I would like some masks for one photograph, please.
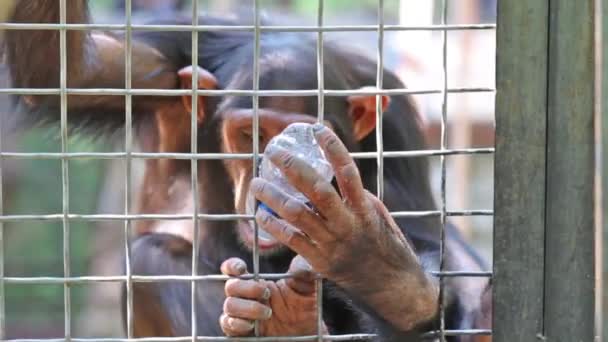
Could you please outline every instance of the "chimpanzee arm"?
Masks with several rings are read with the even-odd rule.
[[[191,334],[191,283],[187,281],[181,281],[165,282],[155,282],[133,283],[133,301],[134,337],[156,337],[187,336]],[[132,274],[143,276],[191,276],[191,244],[182,238],[165,234],[150,234],[138,237],[132,244],[131,253]],[[197,281],[197,295],[196,299],[197,313],[197,326],[199,335],[216,336],[223,335],[218,320],[222,311],[222,304],[225,299],[224,288],[224,282],[209,280]],[[123,317],[126,318],[126,293],[123,288]],[[208,273],[202,265],[197,274],[204,274]]]
[[[109,33],[93,32],[85,30],[68,30],[66,34],[67,56],[67,88],[125,88],[125,43],[123,38]],[[27,88],[60,88],[60,31],[55,30],[7,30],[6,35],[7,63],[10,69],[14,87]],[[163,55],[151,46],[134,40],[132,47],[132,88],[175,89],[178,83],[176,66],[171,65]],[[101,112],[108,116],[113,112],[115,117],[106,117],[101,121],[120,120],[124,117],[124,96],[73,95],[68,98],[70,119],[92,119],[88,117],[77,117],[96,115]],[[17,1],[9,23],[49,23],[56,24],[60,22],[60,1],[52,0]],[[66,21],[70,24],[81,24],[90,22],[86,0],[69,0],[66,6]],[[23,99],[30,109],[57,109],[59,104],[59,95],[47,96],[24,96]],[[150,101],[134,97],[134,107]],[[58,118],[58,111],[45,111],[45,116],[54,115],[53,120]]]

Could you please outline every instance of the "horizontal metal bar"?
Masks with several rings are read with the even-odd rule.
[[[313,341],[318,340],[318,335],[311,336],[272,337],[222,337],[200,336],[196,337],[196,341],[254,341],[258,342],[281,341]],[[192,336],[186,336],[182,337],[136,338],[129,339],[125,338],[70,338],[69,342],[154,342],[189,342],[193,340]],[[368,340],[376,336],[371,334],[353,334],[349,335],[325,335],[323,340],[332,341],[353,341]],[[17,339],[5,340],[5,342],[50,342],[69,341],[62,337],[61,339]]]
[[[2,280],[8,284],[39,285],[44,284],[48,285],[57,284],[85,284],[107,282],[111,283],[120,282],[127,282],[128,276],[76,276],[74,277],[3,277]],[[190,275],[183,276],[175,275],[146,276],[138,275],[130,275],[130,282],[145,283],[182,282],[201,281],[225,281],[234,278],[225,275],[215,274],[209,275],[198,275],[194,276]],[[464,271],[430,271],[429,274],[435,277],[444,278],[473,277],[477,277],[492,278],[492,272]],[[293,275],[286,273],[259,273],[259,278],[267,280],[277,280],[291,278]],[[253,274],[236,277],[245,280],[253,279]]]
[[[92,221],[96,222],[103,221],[123,221],[127,220],[132,221],[161,220],[192,220],[194,215],[188,214],[133,214],[129,215],[119,214],[66,214],[69,221]],[[0,215],[0,222],[40,221],[62,221],[66,216],[63,214],[47,214],[33,215]],[[254,215],[236,214],[206,214],[198,213],[197,218],[201,220],[214,221],[247,220],[254,220]],[[390,212],[393,217],[431,217],[440,215],[441,211],[414,211],[408,212]],[[493,216],[493,210],[463,210],[461,211],[446,211],[447,216]]]
[[[440,210],[432,210],[430,211],[402,211],[390,212],[391,216],[396,218],[407,217],[434,217],[442,215]],[[447,211],[446,214],[448,216],[493,216],[493,210],[459,210],[455,211]]]
[[[316,90],[241,90],[223,89],[211,90],[197,89],[194,93],[203,96],[279,96],[317,96],[321,93],[326,96],[380,95],[411,95],[438,94],[443,91],[440,89],[382,89],[370,90],[366,89],[336,90],[327,89],[322,91]],[[137,89],[133,88],[129,89],[111,88],[69,88],[65,90],[68,95],[97,96],[124,96],[128,95],[137,96],[176,96],[193,95],[193,90],[187,89]],[[1,88],[0,94],[25,95],[60,95],[60,89],[52,88]],[[462,93],[495,92],[495,89],[490,87],[458,87],[447,89],[448,93]]]
[[[122,24],[60,24],[38,23],[0,23],[0,30],[89,30],[122,31],[126,30],[126,25]],[[203,31],[254,31],[255,26],[251,25],[163,25],[139,24],[130,26],[133,31],[180,31],[184,32]],[[333,26],[262,26],[258,28],[262,31],[271,32],[335,32],[378,31],[378,25],[335,25]],[[496,24],[462,24],[458,25],[421,25],[417,26],[401,25],[383,25],[383,31],[433,31],[444,30],[448,31],[461,30],[492,30],[496,29]]]
[[[313,341],[318,340],[318,335],[312,335],[308,336],[272,337],[214,337],[200,336],[196,337],[196,341],[254,341],[258,342],[281,341]],[[69,341],[78,342],[158,342],[183,342],[192,341],[192,336],[183,336],[185,337],[134,338],[130,339],[126,338],[70,338]],[[349,341],[368,340],[377,336],[373,334],[349,334],[345,335],[323,335],[323,340],[330,341]],[[491,335],[493,331],[485,329],[457,329],[452,330],[443,330],[445,336],[466,336]],[[61,339],[15,339],[5,340],[5,342],[54,342],[67,341],[62,337]],[[432,331],[422,334],[422,338],[432,338],[438,336],[439,331]]]
[[[40,152],[36,153],[26,152],[0,152],[0,158],[15,159],[117,159],[122,159],[127,157],[126,152],[73,152],[69,153],[47,152],[48,153]],[[168,159],[191,160],[217,160],[240,159],[245,160],[253,158],[253,154],[249,153],[234,154],[226,153],[141,153],[133,152],[129,154],[131,158],[142,159]],[[392,151],[386,151],[382,152],[382,157],[387,158],[423,157],[428,156],[490,154],[494,153],[494,148],[488,147],[486,148],[469,148],[440,150]],[[379,156],[377,152],[358,152],[349,154],[356,159],[375,159]]]
[[[442,330],[444,336],[476,336],[485,335],[489,336],[492,335],[492,330],[488,329],[462,329],[458,330],[454,329],[454,330]],[[442,333],[439,331],[433,331],[422,334],[423,339],[438,337]]]

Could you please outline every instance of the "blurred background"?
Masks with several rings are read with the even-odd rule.
[[[3,207],[5,215],[61,213],[61,163],[57,160],[3,159],[2,166]],[[62,226],[60,222],[29,221],[24,223],[8,223],[4,225],[4,263],[6,276],[63,276],[62,243]],[[21,285],[5,284],[8,338],[56,338],[64,336],[63,285]],[[384,51],[384,66],[394,70],[411,89],[442,89],[442,31],[385,32]],[[124,163],[120,161],[98,160],[71,160],[69,164],[70,212],[80,214],[122,214],[124,207]],[[70,222],[71,271],[73,276],[92,275],[119,275],[122,271],[124,238],[122,222],[75,222]],[[447,55],[448,87],[453,88],[494,88],[495,62],[495,30],[454,30],[447,33]],[[103,283],[72,286],[72,337],[123,337],[119,300],[120,283]],[[494,147],[494,92],[475,92],[448,95],[448,148]],[[493,209],[493,155],[447,156],[447,209]],[[60,152],[58,129],[37,129],[20,132],[11,125],[9,99],[0,95],[0,111],[2,126],[2,150],[10,152]],[[385,23],[417,26],[439,24],[441,17],[441,1],[399,0],[384,0]],[[376,25],[378,18],[377,0],[325,0],[325,25]],[[260,0],[262,12],[281,24],[316,25],[317,1],[305,0]],[[495,23],[496,0],[460,0],[450,3],[447,24]],[[491,265],[492,251],[492,216],[451,218]],[[152,17],[176,16],[176,12],[191,13],[191,0],[133,0],[133,22],[142,23]],[[442,95],[416,95],[415,99],[424,117],[429,148],[439,148]],[[236,15],[252,18],[252,0],[207,0],[198,2],[201,11],[222,15]],[[124,1],[118,0],[91,0],[93,20],[98,23],[124,23]],[[336,39],[355,46],[375,57],[377,44],[377,33],[372,32],[326,33],[325,39]],[[119,140],[112,144],[91,140],[81,136],[72,136],[69,143],[69,151],[88,152],[120,151],[125,142]],[[440,169],[439,157],[432,157],[432,183],[439,202]],[[0,87],[8,87],[6,68],[0,64]],[[141,174],[141,162],[133,162],[135,185]],[[0,12],[6,10],[3,5],[0,1]]]

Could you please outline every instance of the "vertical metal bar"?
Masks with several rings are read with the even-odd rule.
[[[547,170],[545,252],[545,306],[544,315],[545,335],[548,340],[594,341],[594,264],[595,260],[594,249],[594,127],[594,10],[593,1],[550,0],[549,15],[549,61],[547,135]]]
[[[377,158],[377,196],[382,202],[384,193],[384,172],[383,145],[382,104],[382,95],[376,95],[376,142],[378,155]],[[377,89],[381,90],[383,86],[383,78],[384,66],[383,62],[384,24],[384,0],[378,0],[378,30],[377,53],[377,72],[376,83]]]
[[[601,234],[602,256],[602,275],[601,282],[602,286],[601,309],[601,341],[608,341],[608,290],[607,286],[608,282],[608,104],[608,86],[606,83],[608,76],[608,4],[602,0],[598,0],[599,8],[595,10],[599,12],[596,17],[600,20],[599,26],[600,44],[597,44],[599,60],[597,64],[600,68],[600,95],[597,100],[600,104],[598,116],[600,151],[600,155],[601,165],[599,165],[600,196],[599,221]]]
[[[198,0],[192,1],[192,24],[193,28],[191,37],[192,41],[192,88],[191,111],[191,152],[194,156],[198,152],[197,148],[198,134],[198,97],[197,93],[198,85],[198,30],[193,29],[199,25],[198,10]],[[193,229],[192,261],[191,268],[192,276],[195,277],[198,273],[199,247],[200,247],[198,217],[199,206],[198,167],[198,162],[195,158],[191,158],[191,181],[193,201]],[[198,333],[197,318],[197,305],[196,297],[197,285],[195,280],[191,280],[191,333],[193,342],[197,340]]]
[[[442,89],[442,105],[441,126],[440,149],[447,150],[447,122],[448,90],[447,51],[447,30],[442,29],[442,73],[443,80]],[[440,159],[441,176],[440,183],[440,219],[441,223],[440,232],[440,272],[444,270],[445,256],[445,229],[447,216],[446,211],[446,156],[441,154]],[[441,342],[446,342],[445,327],[445,309],[444,300],[445,296],[444,289],[445,282],[443,277],[439,277],[439,318],[440,322],[439,327],[440,332],[439,336]],[[441,5],[441,25],[446,25],[448,10],[448,0],[442,0]]]
[[[254,176],[258,176],[259,146],[259,94],[259,70],[260,48],[260,9],[259,0],[254,0],[254,38],[253,83],[253,89],[254,93],[252,98],[253,106],[253,164]],[[254,279],[258,281],[260,272],[259,265],[259,228],[257,223],[254,219],[254,233],[253,260]],[[254,335],[259,337],[259,321],[254,321]]]
[[[68,138],[67,119],[67,94],[66,90],[67,86],[67,33],[64,26],[60,30],[60,110],[61,132],[61,150],[64,155],[67,151]],[[62,184],[62,212],[63,216],[62,220],[63,228],[63,271],[66,278],[70,276],[70,236],[68,215],[69,213],[69,206],[68,161],[66,157],[62,155],[61,162]],[[70,284],[66,281],[64,284],[64,325],[65,341],[71,340],[71,303]],[[60,0],[59,4],[60,8],[60,24],[65,26],[67,17],[67,7],[66,0]]]
[[[4,263],[5,258],[4,251],[5,246],[4,239],[4,223],[0,221],[0,340],[6,339],[6,325],[5,292],[4,276],[5,278]],[[4,215],[3,197],[4,199],[3,192],[4,191],[3,184],[3,164],[4,158],[0,155],[0,215]],[[3,146],[2,142],[3,136],[3,121],[0,117],[0,154],[3,150]]]
[[[317,115],[319,123],[322,123],[324,119],[324,48],[323,30],[319,30],[317,33],[317,67],[318,89],[319,94],[318,97],[318,113]],[[318,0],[317,26],[322,27],[324,21],[323,19],[324,15],[324,0]]]
[[[324,48],[323,31],[319,30],[317,34],[317,60],[318,96],[318,107],[317,120],[319,123],[323,123],[324,117]],[[324,324],[323,315],[323,282],[321,278],[317,279],[315,284],[316,290],[317,314],[317,334],[319,342],[323,342],[323,328]],[[324,21],[324,0],[318,0],[317,26],[322,28]]]
[[[125,94],[125,152],[126,156],[125,163],[125,200],[124,207],[125,215],[129,215],[131,211],[131,204],[132,200],[131,189],[131,176],[132,162],[131,158],[132,148],[132,94]],[[131,264],[130,241],[131,221],[127,218],[124,223],[124,249],[125,253],[126,293],[127,306],[126,319],[126,331],[128,339],[133,337],[133,305]],[[125,89],[130,91],[132,84],[132,0],[125,0],[125,18],[126,22],[125,43]]]
[[[493,270],[493,342],[533,341],[542,336],[543,322],[543,271],[544,266],[545,184],[547,86],[548,0],[518,2],[498,1],[496,68],[496,131],[494,215]]]
[[[596,287],[595,302],[595,334],[600,341],[605,331],[603,306],[605,302],[603,298],[606,293],[602,285],[603,273],[605,266],[604,253],[603,225],[602,210],[603,203],[602,194],[602,187],[606,185],[602,178],[602,164],[605,151],[602,145],[602,129],[604,121],[602,118],[602,96],[604,89],[603,85],[605,68],[603,66],[603,40],[602,29],[604,22],[602,18],[604,7],[601,0],[594,0],[595,9],[594,14],[595,23],[594,32],[595,56],[594,61],[596,70],[594,96],[595,143],[597,147],[595,155],[596,160],[595,171],[595,205],[594,209],[595,229],[595,251],[596,255],[595,276]]]

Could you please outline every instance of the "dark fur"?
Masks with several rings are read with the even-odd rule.
[[[312,36],[288,33],[264,33],[261,38],[261,61],[266,64],[276,53],[285,55],[284,68],[261,68],[260,89],[313,89],[317,87],[315,53],[315,42]],[[199,64],[217,77],[220,88],[252,89],[253,36],[249,32],[201,32],[199,36]],[[20,87],[58,87],[58,49],[53,43],[58,42],[57,33],[47,31],[31,32],[9,31],[7,35],[8,60],[14,84]],[[427,160],[423,158],[387,158],[384,165],[385,202],[389,210],[432,210],[436,208],[429,185]],[[324,318],[333,334],[373,332],[380,334],[387,341],[415,341],[414,332],[405,334],[398,332],[376,315],[374,311],[327,282],[324,294]],[[137,302],[150,303],[149,310],[134,318],[166,317],[175,335],[190,335],[190,284],[177,282],[141,285],[134,295]],[[141,236],[133,242],[133,273],[147,275],[190,274],[190,254],[178,252],[171,246],[186,244],[178,238],[164,235]],[[327,42],[325,49],[325,89],[352,89],[375,85],[376,62]],[[409,96],[391,96],[391,105],[383,116],[384,151],[423,150],[425,146],[418,115]],[[238,244],[232,222],[213,221],[206,224],[207,238],[201,241],[199,274],[219,274],[219,264],[229,257],[241,257],[251,266],[251,255]],[[122,97],[104,97],[98,96],[69,110],[70,124],[99,131],[101,127],[118,128],[124,124],[124,105]],[[167,73],[191,64],[191,35],[187,32],[137,32],[133,38],[159,50],[166,57],[160,68]],[[440,223],[437,218],[401,218],[397,222],[429,270],[437,270]],[[216,198],[203,209],[208,213],[234,213],[230,183],[222,161],[200,161],[201,174],[206,174],[199,187]],[[222,110],[235,107],[251,108],[251,97],[213,97],[205,103],[211,118],[199,130],[199,152],[220,152],[219,130]],[[222,283],[201,281],[199,293],[205,293],[204,299],[199,301],[198,314],[199,335],[221,335],[218,322],[223,296]],[[350,134],[352,124],[345,114],[347,106],[345,97],[327,97],[325,101],[326,115],[351,151],[376,151],[376,133],[371,134],[358,145]],[[14,19],[19,22],[57,22],[58,6],[55,1],[30,1],[47,4],[37,9],[22,4]],[[447,328],[468,328],[462,323],[472,321],[461,309],[460,288],[451,288],[448,295]],[[447,250],[445,269],[459,270],[458,253],[463,253],[477,260],[481,260],[461,239],[454,227],[448,226],[447,238],[453,240],[456,251]],[[43,119],[55,121],[59,118],[56,99],[45,98],[32,112],[39,114],[30,116],[35,123]],[[156,105],[167,99],[134,98],[134,124],[146,120]],[[287,253],[260,260],[262,272],[285,272],[294,254]],[[376,190],[377,165],[374,159],[358,160],[365,187],[372,192]],[[69,47],[75,62],[81,61],[83,48],[87,48],[88,37],[77,32],[70,32]],[[405,88],[394,74],[385,70],[383,89]],[[109,86],[121,88],[122,75],[114,75],[108,84],[83,84],[96,87]],[[235,23],[222,19],[203,17],[201,23],[231,25]],[[307,100],[307,113],[314,115],[317,110],[316,97]],[[88,16],[84,12],[70,17],[71,21],[87,22]],[[420,330],[434,327],[434,322],[430,322]],[[189,19],[170,22],[188,24]],[[169,77],[164,85],[172,86]],[[262,108],[267,99],[260,98]],[[75,75],[78,70],[71,68],[70,72]],[[150,134],[145,130],[139,134]]]

